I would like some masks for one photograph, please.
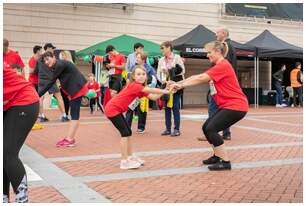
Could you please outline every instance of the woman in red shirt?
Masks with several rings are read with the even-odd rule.
[[[103,114],[104,112],[102,106],[100,102],[101,93],[100,90],[100,86],[98,82],[96,80],[95,82],[95,77],[93,73],[89,73],[91,74],[88,74],[88,78],[89,82],[87,84],[89,90],[95,90],[96,94],[96,96],[90,99],[90,113],[93,114],[93,107],[96,103],[97,101],[98,106]]]
[[[3,133],[3,169],[3,202],[9,202],[9,188],[11,184],[16,195],[16,202],[23,203],[28,201],[28,192],[27,179],[25,169],[19,157],[19,152],[34,124],[38,116],[39,110],[39,98],[37,93],[31,83],[26,81],[22,76],[18,75],[14,69],[9,64],[4,61],[3,66]]]
[[[105,110],[105,114],[119,131],[122,137],[120,142],[121,146],[121,155],[122,157],[120,165],[120,169],[135,169],[140,167],[145,162],[138,157],[132,155],[132,147],[130,137],[132,133],[131,129],[123,115],[128,109],[133,110],[137,107],[139,103],[139,99],[145,96],[152,100],[156,101],[159,98],[164,94],[169,94],[170,91],[147,87],[146,84],[147,76],[145,68],[139,65],[135,67],[132,73],[132,78],[131,83],[126,86],[119,94],[111,99],[106,105]],[[148,94],[152,92],[154,94]]]
[[[202,129],[208,141],[212,146],[214,151],[214,155],[206,160],[203,160],[203,164],[209,164],[208,169],[213,170],[220,170],[231,169],[231,164],[224,148],[224,142],[222,137],[218,133],[234,124],[243,118],[246,114],[248,110],[248,102],[246,97],[240,87],[233,68],[229,62],[224,58],[228,51],[227,43],[222,43],[218,41],[214,41],[205,45],[205,49],[207,50],[207,56],[211,62],[215,65],[206,72],[202,74],[192,76],[177,83],[173,82],[169,82],[170,88],[178,90],[187,87],[203,83],[209,83],[210,87],[210,92],[219,108],[218,112],[213,116],[208,118],[204,124]]]

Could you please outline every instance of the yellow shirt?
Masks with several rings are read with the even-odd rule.
[[[301,87],[302,85],[298,80],[297,75],[300,70],[295,68],[295,69],[292,70],[290,74],[291,86],[292,87]]]

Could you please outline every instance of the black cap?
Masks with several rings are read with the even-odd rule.
[[[47,43],[44,45],[44,49],[46,52],[47,48],[50,48],[55,49],[56,47],[51,44],[53,43]]]

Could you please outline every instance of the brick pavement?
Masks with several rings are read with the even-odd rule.
[[[27,145],[45,157],[45,161],[50,161],[73,178],[79,181],[84,177],[91,177],[90,181],[83,182],[90,187],[85,189],[92,189],[113,202],[295,202],[299,203],[303,202],[302,169],[302,163],[282,163],[273,166],[272,161],[296,159],[302,159],[303,155],[302,146],[302,108],[287,108],[263,107],[257,110],[251,108],[248,115],[252,120],[245,119],[232,128],[232,140],[226,142],[231,160],[234,164],[260,163],[255,167],[236,168],[231,171],[219,172],[207,172],[180,173],[180,169],[189,168],[202,168],[201,160],[209,156],[210,152],[206,150],[202,152],[192,150],[209,148],[208,142],[197,142],[196,137],[202,136],[201,127],[204,121],[193,119],[185,119],[181,121],[182,136],[178,138],[161,137],[160,133],[164,128],[164,112],[156,111],[149,111],[146,133],[142,135],[133,134],[133,144],[135,152],[156,152],[143,157],[146,161],[146,165],[140,169],[131,171],[123,171],[118,168],[119,158],[115,157],[92,159],[93,155],[119,154],[119,135],[107,119],[99,114],[91,116],[86,108],[81,110],[81,124],[78,134],[78,145],[74,148],[58,148],[54,147],[56,140],[67,132],[67,123],[60,123],[57,119],[59,115],[58,109],[47,111],[48,118],[53,119],[50,123],[44,125],[44,129],[31,132],[26,142]],[[38,182],[30,182],[30,202],[70,202],[70,195],[66,196],[61,193],[61,188],[56,188],[42,177],[44,181]],[[192,108],[182,110],[182,114],[194,115],[201,114],[207,114],[207,109]],[[136,176],[136,178],[120,179],[120,175],[145,172],[149,177]],[[114,175],[119,174],[119,180],[98,181],[98,177],[102,175]],[[177,172],[172,175],[163,174],[159,176],[150,176],[149,172],[160,171],[167,171],[173,169]],[[72,160],[62,161],[53,160],[49,158],[60,158],[68,157]],[[24,157],[26,162],[31,168],[31,157]],[[262,161],[271,162],[271,165],[259,166]],[[172,150],[178,151],[177,153],[165,154],[163,153]],[[255,119],[272,121],[270,122],[260,122]],[[82,161],[73,158],[84,157]],[[135,129],[137,124],[133,123],[133,129]],[[254,130],[249,130],[242,127],[248,127]],[[267,147],[268,144],[277,146]],[[260,129],[267,129],[261,132]]]

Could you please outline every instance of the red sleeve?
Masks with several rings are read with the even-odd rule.
[[[33,57],[31,58],[30,59],[28,63],[30,68],[34,69],[36,64],[36,62],[34,58]]]
[[[228,75],[227,68],[224,67],[227,65],[222,64],[218,64],[211,68],[207,71],[205,73],[210,76],[210,77],[214,82],[218,82],[222,79]]]
[[[16,59],[16,63],[22,68],[26,67],[25,66],[20,56],[18,55],[20,54],[15,53],[16,58],[15,56]]]

